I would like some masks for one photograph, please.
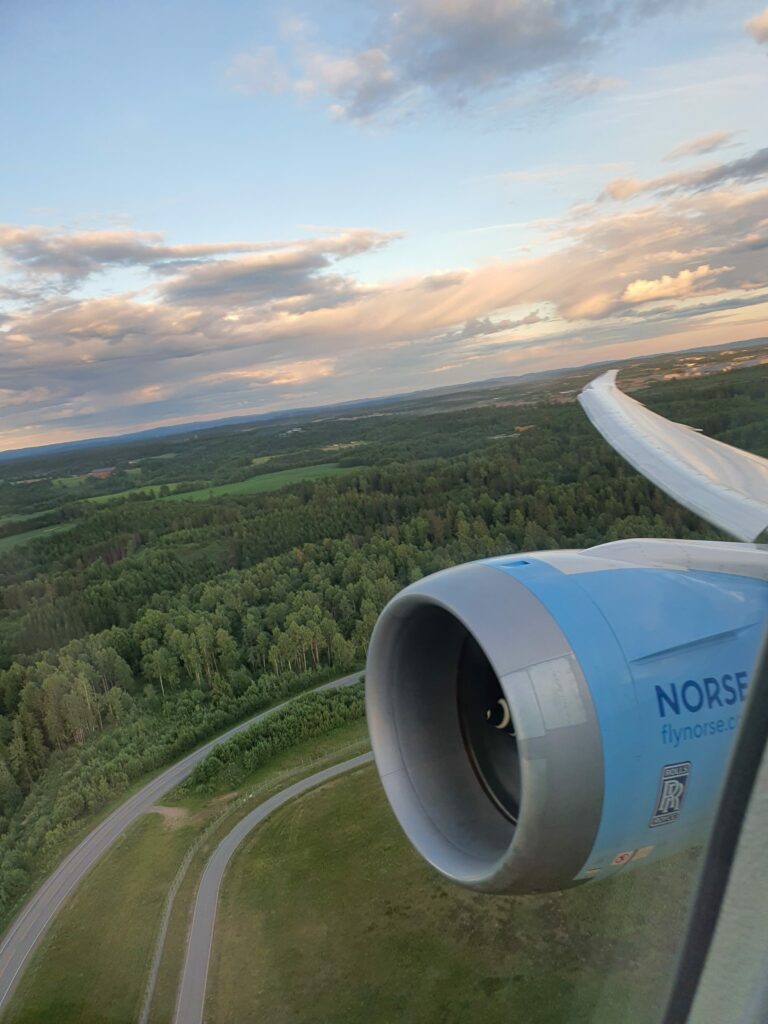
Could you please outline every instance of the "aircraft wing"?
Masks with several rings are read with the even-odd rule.
[[[585,387],[578,400],[592,423],[613,448],[640,473],[681,504],[716,526],[743,541],[754,541],[768,526],[768,460],[717,441],[685,425],[670,421],[654,413],[621,391],[616,384],[617,370],[609,370]]]

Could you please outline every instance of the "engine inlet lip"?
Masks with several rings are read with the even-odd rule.
[[[604,772],[600,732],[587,682],[569,642],[546,605],[523,584],[498,568],[499,562],[475,562],[441,571],[408,586],[391,600],[378,619],[369,647],[366,671],[366,702],[372,747],[383,788],[405,834],[419,854],[448,879],[479,892],[517,894],[559,890],[578,883],[576,877],[594,845],[602,814]],[[514,723],[519,763],[519,819],[516,825],[494,801],[470,757],[458,716],[456,670],[461,638],[469,636],[480,646],[508,703]],[[548,730],[527,666],[548,663],[557,658],[574,679],[586,721],[567,730]],[[510,625],[527,623],[510,638]]]

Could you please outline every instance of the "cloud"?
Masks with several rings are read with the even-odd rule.
[[[211,374],[206,381],[211,384],[226,381],[246,382],[249,387],[266,384],[279,386],[290,385],[303,385],[330,376],[335,370],[335,360],[327,359],[299,360],[288,363],[278,363],[267,367],[259,365]]]
[[[745,24],[745,29],[759,45],[768,43],[768,6],[764,10],[751,18]]]
[[[661,306],[645,312],[644,317],[645,322],[680,320],[689,320],[694,317],[703,316],[711,316],[715,313],[726,311],[730,311],[768,304],[768,290],[764,287],[755,294],[740,294],[712,301],[699,303],[695,305],[686,304],[677,306]]]
[[[701,135],[676,147],[662,158],[666,161],[672,161],[691,156],[705,155],[725,147],[731,143],[735,136],[735,132],[725,132],[721,131]]]
[[[346,56],[335,57],[319,52],[310,52],[304,58],[304,77],[295,84],[298,92],[308,94],[319,91],[329,92],[337,100],[329,109],[333,117],[365,118],[383,108],[403,93],[406,87],[393,68],[387,53],[382,48],[372,48]]]
[[[498,181],[506,184],[529,183],[537,184],[600,174],[627,167],[627,163],[619,162],[612,162],[599,164],[582,163],[566,164],[553,164],[511,171],[506,171],[491,175],[485,180]],[[521,222],[516,226],[529,226],[530,222]],[[470,233],[487,229],[469,229]],[[503,227],[515,225],[500,225]]]
[[[335,261],[377,249],[398,237],[396,233],[385,233],[356,228],[330,237],[302,242],[294,246],[230,259],[215,260],[187,269],[167,282],[163,288],[163,295],[166,301],[184,304],[200,302],[223,302],[229,305],[276,303],[282,300],[293,300],[290,307],[293,311],[310,308],[319,300],[326,305],[334,305],[359,293],[358,287],[341,276],[325,273]]]
[[[625,81],[616,77],[600,76],[586,72],[576,72],[566,74],[553,82],[554,92],[564,98],[577,98],[606,93],[613,93],[625,87]]]
[[[460,336],[464,338],[471,338],[514,330],[520,327],[533,325],[545,322],[547,318],[541,316],[539,311],[535,311],[518,319],[505,318],[497,320],[492,320],[488,317],[472,319],[465,324]]]
[[[362,229],[332,232],[322,238],[281,241],[206,243],[166,245],[159,233],[128,231],[61,232],[35,226],[22,228],[0,224],[0,257],[17,280],[17,287],[5,289],[7,298],[22,301],[38,298],[48,290],[67,293],[88,278],[118,268],[146,269],[169,279],[163,290],[166,299],[182,302],[190,298],[219,295],[233,301],[261,301],[268,293],[277,298],[312,292],[312,277],[338,259],[361,254],[394,240],[398,235]],[[330,294],[334,281],[324,278]]]
[[[697,192],[737,183],[747,183],[768,176],[768,147],[764,147],[748,156],[725,163],[713,165],[689,172],[679,172],[646,180],[640,180],[628,178],[618,178],[608,183],[599,200],[611,199],[617,201],[631,199],[644,194],[668,195],[679,192]]]
[[[275,95],[285,91],[291,87],[290,75],[280,60],[275,48],[271,46],[262,46],[251,52],[242,52],[234,56],[225,71],[225,79],[233,91],[248,96],[266,93]]]
[[[330,99],[328,109],[333,117],[359,121],[408,109],[416,102],[430,97],[454,107],[462,107],[481,94],[510,89],[527,80],[547,81],[544,88],[562,100],[614,89],[623,84],[616,79],[593,75],[585,66],[609,40],[637,21],[658,14],[664,5],[650,0],[404,0],[375,24],[365,46],[345,52],[332,52],[311,39],[311,27],[295,18],[283,24],[284,34],[293,46],[301,72],[293,87],[301,95],[322,94]],[[233,80],[242,84],[256,78],[256,91],[263,91],[263,82],[280,78],[274,53],[262,50],[236,56],[230,68]]]
[[[22,227],[0,224],[0,254],[12,271],[19,271],[38,276],[57,276],[69,287],[94,274],[116,267],[147,267],[157,270],[176,267],[181,261],[191,263],[230,253],[262,251],[266,248],[288,247],[290,242],[232,242],[211,244],[203,243],[165,245],[160,233],[126,230],[69,232],[34,226]]]
[[[44,401],[51,396],[51,392],[45,387],[39,386],[30,388],[26,390],[17,390],[6,388],[0,388],[0,408],[17,405],[24,406],[36,404]]]
[[[764,255],[768,244],[768,189],[730,187],[647,197],[643,207],[595,205],[541,225],[541,253],[469,268],[363,283],[345,262],[391,243],[393,235],[366,228],[328,231],[293,242],[234,243],[184,246],[185,264],[179,248],[160,237],[115,232],[101,264],[78,232],[43,233],[43,241],[57,240],[47,274],[59,280],[62,254],[87,252],[91,273],[109,275],[131,246],[146,284],[104,296],[61,291],[20,305],[0,322],[0,371],[3,424],[0,443],[13,447],[35,437],[96,435],[161,422],[174,422],[340,400],[429,386],[437,373],[446,381],[483,376],[582,362],[588,346],[590,359],[640,338],[668,339],[690,330],[686,307],[697,296],[718,295],[708,308],[689,306],[702,339],[711,326],[737,314],[757,323],[768,297]],[[46,273],[35,255],[28,273],[45,284]]]
[[[622,296],[623,300],[630,303],[638,303],[667,298],[678,298],[686,296],[695,290],[698,282],[709,279],[733,268],[729,267],[710,268],[708,264],[702,264],[693,270],[683,269],[673,276],[669,275],[663,275],[659,278],[650,280],[646,279],[638,279],[630,283],[626,288]]]
[[[565,315],[568,319],[576,320],[585,319],[591,320],[600,318],[616,305],[616,296],[608,291],[598,291],[566,304],[562,308]]]

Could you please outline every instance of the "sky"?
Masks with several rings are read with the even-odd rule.
[[[201,420],[337,402],[766,335],[768,301],[768,11],[759,0],[348,0],[300,3],[229,0],[35,0],[2,0],[0,24],[0,450]]]

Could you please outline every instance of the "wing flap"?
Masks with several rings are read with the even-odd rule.
[[[610,445],[639,472],[684,506],[740,540],[753,541],[768,527],[768,460],[727,445],[700,433],[690,427],[664,419],[621,391],[616,384],[617,370],[609,370],[585,387],[578,399],[589,419]]]

